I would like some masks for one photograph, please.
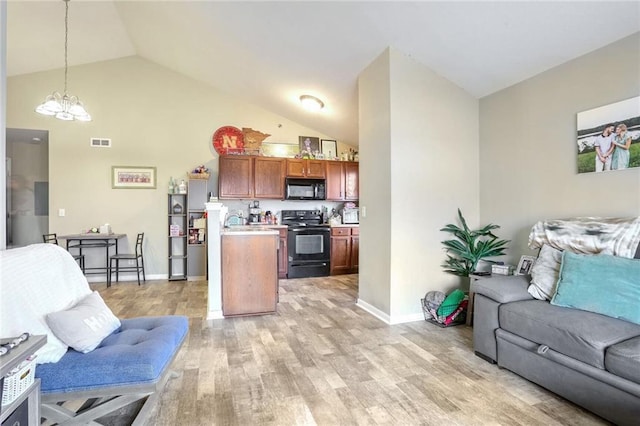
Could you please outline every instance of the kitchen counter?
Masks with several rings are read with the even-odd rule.
[[[273,227],[278,225],[256,226],[258,225],[238,225],[221,229],[221,235],[279,235],[279,231]]]
[[[329,226],[333,228],[348,227],[359,227],[359,224],[340,224],[338,225],[331,225]]]

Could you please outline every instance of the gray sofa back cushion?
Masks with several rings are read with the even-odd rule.
[[[598,368],[605,369],[605,350],[610,346],[632,338],[640,336],[640,325],[623,321],[597,314],[576,309],[568,309],[552,305],[546,301],[532,300],[504,304],[499,307],[499,318],[500,328],[539,344],[544,344],[558,352]]]

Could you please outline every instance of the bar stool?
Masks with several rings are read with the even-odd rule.
[[[53,233],[49,234],[43,234],[43,242],[52,244],[59,245],[56,233]],[[73,254],[72,253],[72,257],[78,262],[83,274],[85,273],[85,259],[84,255],[80,254],[75,255]]]
[[[107,287],[110,287],[112,274],[115,264],[116,282],[119,282],[119,271],[127,272],[136,271],[138,284],[140,286],[140,272],[142,272],[144,283],[146,280],[144,269],[144,264],[142,247],[143,243],[144,233],[139,233],[137,236],[135,248],[135,253],[127,254],[118,254],[110,256],[107,274]],[[119,262],[123,260],[135,260],[136,265],[128,267],[121,267]]]

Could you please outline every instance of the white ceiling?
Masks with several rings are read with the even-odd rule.
[[[470,2],[361,2],[121,1],[73,0],[70,4],[69,64],[74,65],[137,55],[196,79],[321,132],[347,142],[357,143],[357,78],[361,71],[389,46],[404,52],[479,98],[507,87],[567,61],[604,46],[640,30],[640,1]],[[8,0],[8,76],[63,67],[64,5],[60,0],[38,1]],[[313,115],[301,109],[295,99],[304,92],[324,99],[326,109]]]

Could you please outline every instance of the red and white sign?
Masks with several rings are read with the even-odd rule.
[[[240,153],[244,152],[244,133],[239,129],[232,126],[225,126],[216,130],[213,136],[213,146],[217,153],[221,155],[232,153]]]

